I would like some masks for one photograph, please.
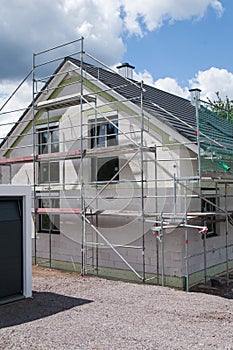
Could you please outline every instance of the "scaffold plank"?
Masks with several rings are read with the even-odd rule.
[[[48,111],[49,110],[53,110],[72,106],[76,105],[80,105],[82,101],[82,103],[91,102],[95,102],[95,98],[91,96],[87,95],[82,96],[79,94],[73,94],[71,95],[63,96],[48,100],[39,102],[34,107],[38,110],[44,110]]]
[[[36,160],[51,160],[58,159],[60,160],[68,158],[67,159],[73,158],[80,157],[81,157],[81,155],[85,156],[85,152],[81,152],[81,150],[73,150],[75,151],[61,152],[57,152],[46,154],[41,154],[37,155]]]
[[[37,155],[34,159],[34,156],[28,156],[12,158],[6,158],[0,159],[0,165],[7,165],[21,163],[26,163],[33,162],[33,160],[38,161],[62,160],[66,159],[79,158],[82,156],[84,157],[85,155],[85,151],[83,152],[80,150],[72,150],[74,151],[62,152],[57,152],[45,154],[41,154]]]
[[[80,208],[37,208],[37,210],[36,210],[38,214],[70,214],[78,214],[82,213],[82,209]]]
[[[132,144],[129,144],[125,145],[120,145],[104,147],[88,149],[86,151],[86,157],[92,157],[105,156],[114,154],[116,155],[123,154],[136,153],[134,152],[138,151],[138,147]]]
[[[99,147],[88,149],[86,151],[86,157],[94,157],[110,155],[115,154],[115,155],[126,154],[134,153],[138,151],[140,147],[140,145],[136,146],[135,144],[125,144],[121,145],[117,145],[113,146],[103,147],[97,148]],[[152,147],[144,147],[143,150],[145,152],[154,152],[154,148]]]
[[[33,156],[26,156],[24,157],[12,158],[8,158],[0,159],[0,165],[7,165],[19,163],[25,163],[32,162],[33,160]]]

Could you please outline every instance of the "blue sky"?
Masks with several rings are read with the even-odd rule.
[[[32,54],[36,52],[85,36],[85,49],[109,66],[114,67],[121,62],[129,62],[135,66],[135,79],[142,79],[146,82],[164,90],[189,98],[189,88],[198,87],[202,90],[202,98],[214,98],[217,90],[223,98],[227,96],[233,100],[233,50],[231,42],[233,4],[233,0],[91,0],[20,0],[1,0],[0,25],[0,106],[13,90],[21,79],[25,77],[32,65]],[[10,105],[22,107],[24,103],[29,103],[32,95],[30,84],[27,84]],[[63,51],[65,57],[67,52]]]
[[[178,21],[173,24],[165,23],[161,28],[146,34],[142,39],[134,36],[125,40],[127,50],[123,59],[128,60],[134,64],[139,71],[143,71],[145,68],[153,74],[154,79],[157,79],[169,76],[178,80],[180,84],[187,84],[188,79],[194,76],[198,70],[205,70],[213,66],[220,68],[232,69],[233,59],[233,55],[231,47],[231,33],[233,34],[232,16],[233,12],[233,1],[222,1],[225,6],[222,16],[217,16],[216,12],[209,8],[203,18],[198,20],[197,19]]]
[[[233,82],[232,78],[233,66],[233,50],[231,46],[231,36],[233,33],[232,18],[233,8],[233,2],[229,0],[221,1],[223,10],[220,15],[211,7],[207,7],[205,14],[202,18],[191,18],[180,21],[176,21],[171,24],[167,21],[159,28],[153,31],[150,31],[142,38],[135,36],[125,39],[127,50],[123,56],[123,60],[128,61],[136,66],[137,71],[142,72],[146,69],[152,76],[154,82],[168,77],[174,79],[181,88],[190,87],[194,87],[193,79],[197,76],[199,72],[205,72],[207,74],[211,67],[220,70],[215,72],[218,75],[213,77],[212,84],[210,79],[208,89],[198,81],[196,85],[202,89],[207,90],[205,94],[213,98],[218,90],[224,99],[226,95],[233,99]],[[227,88],[224,84],[228,77],[228,81]]]

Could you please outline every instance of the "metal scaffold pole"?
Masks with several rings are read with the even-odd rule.
[[[144,123],[143,102],[143,80],[141,83],[141,133],[140,137],[141,139],[140,146],[141,166],[141,214],[142,230],[141,234],[142,240],[142,279],[144,283],[145,281],[145,205],[144,200],[145,202],[144,187]]]
[[[37,153],[36,144],[36,139],[35,118],[35,102],[34,104],[35,98],[35,89],[36,79],[35,75],[36,59],[36,54],[33,54],[33,58],[32,79],[32,87],[33,91],[32,96],[33,100],[32,107],[32,134],[33,154],[33,201],[34,209],[33,213],[34,233],[34,260],[36,265],[37,263],[37,214],[36,210],[37,208],[36,187],[36,181],[37,177],[36,170],[36,151]]]
[[[227,284],[229,287],[229,264],[228,249],[229,243],[228,243],[229,225],[229,221],[227,209],[227,200],[228,186],[229,185],[225,184],[225,189],[224,187],[225,193],[225,202],[226,220],[226,231],[225,242],[226,260],[226,274]]]
[[[189,269],[188,252],[189,254],[188,247],[188,230],[187,223],[188,225],[187,216],[187,187],[186,187],[184,188],[185,198],[185,259],[186,281],[185,286],[187,293],[189,290]],[[187,186],[187,182],[186,185]]]
[[[85,218],[86,214],[85,201],[84,194],[85,196],[84,179],[84,170],[83,157],[84,145],[83,124],[84,123],[83,116],[83,58],[84,50],[83,43],[83,39],[82,37],[81,44],[81,50],[80,71],[80,93],[81,97],[80,102],[80,148],[81,152],[80,169],[80,193],[82,216],[81,215],[82,225],[82,245],[81,249],[82,257],[82,272],[81,270],[82,275],[85,275],[86,271],[86,223]]]
[[[206,286],[207,283],[207,257],[206,242],[206,232],[204,232],[202,236],[203,242],[203,256],[204,272],[204,282]]]
[[[162,268],[162,286],[165,286],[165,259],[164,242],[164,220],[161,214],[161,241],[160,239],[161,245],[161,252]]]
[[[185,263],[186,277],[185,288],[188,293],[189,290],[189,269],[188,252],[188,229],[189,228],[185,227]],[[185,221],[187,225],[187,215],[186,213],[186,217]]]

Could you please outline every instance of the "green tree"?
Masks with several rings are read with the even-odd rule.
[[[220,116],[224,118],[233,123],[233,100],[230,100],[227,95],[225,100],[224,100],[221,98],[219,92],[216,92],[217,99],[212,101],[208,98],[208,101],[210,105],[211,110]]]

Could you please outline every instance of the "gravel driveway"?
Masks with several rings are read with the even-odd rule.
[[[86,350],[169,349],[233,349],[233,300],[223,298],[216,296],[198,293],[188,293],[172,289],[155,286],[134,284],[95,278],[83,277],[73,274],[51,271],[39,268],[34,268],[33,287],[33,298],[5,305],[0,306],[0,349],[18,349],[75,350],[82,349]]]

